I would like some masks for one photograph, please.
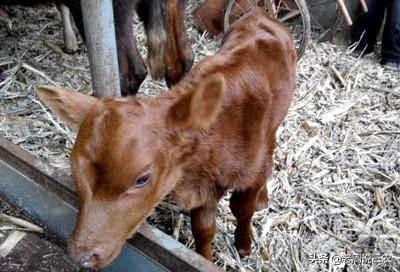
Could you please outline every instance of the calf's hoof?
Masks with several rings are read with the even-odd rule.
[[[252,244],[251,246],[252,240],[252,236],[251,232],[238,232],[238,229],[236,229],[235,234],[235,246],[240,255],[245,255],[243,256],[250,255],[252,251]]]
[[[235,243],[235,246],[240,255],[245,256],[250,255],[252,251],[251,241],[249,244],[243,245],[245,244],[240,244],[240,245],[237,243]]]
[[[66,45],[64,51],[68,54],[73,54],[77,52],[79,48],[77,45]]]
[[[138,91],[140,86],[144,80],[147,74],[147,71],[144,71],[143,73],[126,76],[124,76],[120,74],[120,81],[121,95],[124,96],[132,95],[136,95]]]
[[[64,42],[65,46],[64,51],[69,54],[72,54],[77,52],[79,48],[77,39],[75,35],[73,35],[63,34],[65,35]]]

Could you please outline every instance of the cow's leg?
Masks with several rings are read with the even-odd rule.
[[[143,0],[138,4],[137,11],[139,16],[144,24],[147,36],[148,56],[147,55],[149,68],[153,78],[156,79],[161,79],[165,76],[164,55],[167,44],[167,24],[165,12],[165,8],[166,2],[162,0]]]
[[[68,1],[57,1],[57,3],[61,3],[60,2],[64,5],[68,7],[70,13],[71,13],[76,26],[83,40],[85,41],[85,35],[83,22],[83,18],[80,1],[78,0],[70,0]]]
[[[230,207],[234,216],[236,217],[237,221],[237,225],[235,231],[235,246],[240,254],[245,255],[249,255],[251,252],[252,229],[251,222],[252,217],[256,209],[258,198],[259,192],[265,187],[264,183],[258,182],[256,187],[250,188],[244,191],[233,191],[230,201]]]
[[[132,18],[135,1],[114,0],[114,14],[116,37],[118,56],[119,66],[121,78],[121,93],[124,95],[132,95],[136,94],[147,73],[145,64],[136,45],[136,42],[133,35],[133,22]]]
[[[168,31],[167,38],[168,36],[167,48],[164,57],[164,61],[166,70],[165,77],[167,85],[171,86],[177,83],[191,68],[193,64],[194,57],[191,45],[185,29],[184,18],[185,8],[187,0],[167,0],[166,13]]]
[[[63,4],[59,3],[58,2],[57,7],[61,14],[63,25],[63,34],[66,52],[71,53],[75,52],[78,50],[78,46],[76,37],[73,29],[70,12],[67,6]]]
[[[128,37],[128,34],[125,34],[117,38],[117,45],[119,68],[120,72],[121,84],[121,93],[123,96],[136,94],[141,84],[144,80],[147,74],[147,71],[143,60],[137,47],[135,42],[132,37]]]
[[[136,45],[133,35],[132,19],[134,7],[136,1],[114,0],[113,3],[117,50],[120,74],[121,78],[121,91],[122,95],[135,94],[145,78],[147,73],[145,65],[136,46]],[[82,16],[82,12],[79,0],[62,1],[70,9],[77,27],[84,40],[85,40],[84,28]]]
[[[211,244],[216,232],[216,218],[215,220],[216,212],[216,202],[215,205],[209,205],[200,207],[192,210],[190,216],[191,214],[191,227],[195,242],[196,252],[197,252],[212,262],[213,255],[212,248],[212,244]]]

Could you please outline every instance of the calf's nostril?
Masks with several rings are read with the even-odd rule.
[[[99,259],[99,254],[95,253],[91,253],[87,255],[81,257],[79,262],[80,262],[81,265],[86,268],[94,268],[96,265],[96,261],[98,257]]]

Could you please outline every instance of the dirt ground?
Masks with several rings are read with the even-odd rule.
[[[240,257],[233,246],[234,219],[229,210],[229,197],[225,196],[219,205],[217,222],[218,232],[214,245],[216,264],[229,271],[400,271],[400,74],[385,70],[379,64],[377,53],[361,58],[345,46],[332,43],[312,43],[298,65],[296,96],[283,126],[279,129],[274,172],[268,183],[270,202],[269,208],[256,213],[253,219],[254,233],[253,253],[247,257]],[[65,174],[69,174],[68,154],[72,146],[74,135],[62,122],[47,112],[34,93],[34,86],[39,83],[56,83],[88,92],[90,84],[87,56],[83,45],[78,53],[71,55],[58,52],[52,45],[62,46],[62,36],[60,18],[55,7],[7,9],[8,16],[0,19],[0,134],[48,162]],[[193,249],[189,218],[179,212],[173,201],[167,198],[150,218],[150,222]],[[206,55],[212,54],[218,47],[220,40],[203,35],[194,28],[190,14],[196,4],[194,0],[188,7],[187,26],[197,60]],[[147,79],[142,86],[140,95],[154,95],[166,88],[164,84]],[[138,27],[138,43],[145,45],[145,37]]]
[[[55,271],[70,272],[79,271],[79,267],[67,256],[63,244],[41,226],[35,224],[34,222],[24,211],[9,204],[0,198],[0,271],[5,272],[40,271]],[[21,219],[27,222],[34,224],[34,228],[22,223],[13,221],[13,219]],[[42,229],[43,231],[38,232],[37,229]],[[11,219],[3,216],[11,216]],[[19,237],[14,239],[11,237]],[[9,250],[5,249],[9,246]],[[2,256],[4,252],[6,255]]]

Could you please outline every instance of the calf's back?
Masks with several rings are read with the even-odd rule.
[[[226,82],[225,93],[222,99],[220,112],[216,121],[206,133],[199,135],[200,139],[197,143],[197,155],[191,158],[184,169],[184,174],[173,193],[179,204],[189,210],[202,205],[211,199],[214,194],[210,193],[210,187],[217,191],[219,187],[241,190],[254,186],[257,181],[255,177],[264,168],[266,163],[270,163],[275,144],[275,134],[276,130],[286,115],[295,89],[296,57],[295,49],[291,35],[281,23],[265,14],[262,10],[255,9],[233,24],[225,36],[221,48],[215,55],[204,58],[179,85],[181,90],[189,90],[198,85],[208,77],[217,72],[222,74]],[[214,182],[213,186],[203,186],[206,179],[207,183]]]

